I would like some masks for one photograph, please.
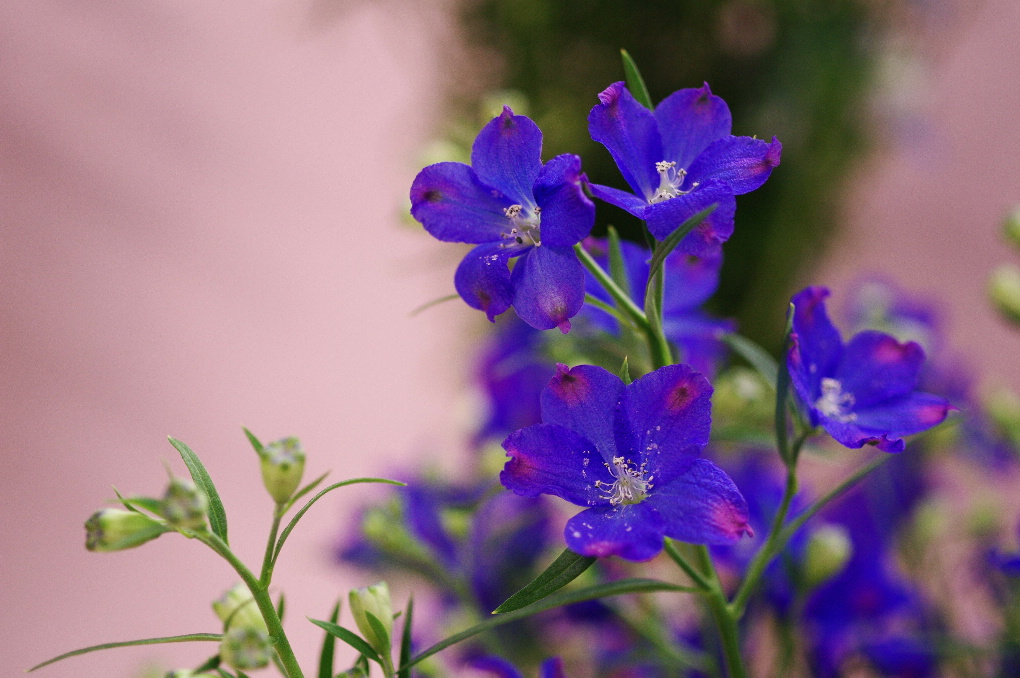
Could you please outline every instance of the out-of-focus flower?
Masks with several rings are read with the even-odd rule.
[[[208,509],[208,500],[204,492],[195,486],[193,482],[184,478],[174,477],[170,481],[163,498],[160,512],[170,525],[176,528],[191,530],[201,530],[205,528]]]
[[[468,305],[484,311],[490,321],[512,306],[523,320],[537,329],[559,328],[564,333],[570,329],[570,319],[582,308],[584,295],[583,268],[570,248],[589,234],[594,222],[594,205],[583,192],[579,156],[563,154],[543,165],[541,161],[542,133],[533,121],[506,108],[481,130],[472,147],[471,166],[448,161],[428,166],[419,173],[411,187],[412,214],[437,240],[477,244],[461,263],[455,275],[455,288]],[[507,264],[514,256],[518,258],[511,274]]]
[[[719,207],[677,246],[683,252],[700,255],[716,252],[732,233],[736,205],[734,196],[755,190],[763,184],[780,161],[782,146],[775,138],[769,143],[754,138],[733,136],[731,114],[725,102],[711,93],[707,84],[701,88],[680,90],[667,97],[652,112],[636,101],[623,82],[616,82],[599,94],[600,103],[593,108],[588,118],[591,137],[609,150],[634,194],[602,185],[591,185],[593,195],[625,210],[645,221],[653,236],[662,241],[688,218],[714,204]]]
[[[847,447],[856,448],[872,444],[887,452],[900,452],[904,446],[902,437],[929,429],[944,420],[951,406],[943,397],[916,391],[924,357],[924,350],[915,342],[901,343],[891,336],[877,331],[864,331],[854,335],[845,347],[838,332],[829,319],[824,303],[830,292],[823,287],[810,287],[795,295],[791,342],[787,362],[795,392],[812,425],[821,426],[836,440]]]
[[[497,678],[524,678],[524,676],[512,663],[501,657],[493,655],[484,655],[471,658],[465,663],[475,670],[487,673]],[[557,657],[553,657],[542,662],[539,668],[538,678],[566,678],[561,659]]]
[[[589,508],[569,520],[565,529],[566,545],[579,554],[602,557],[612,555],[638,561],[650,559],[662,550],[664,537],[705,544],[733,543],[749,530],[747,504],[732,481],[721,469],[699,456],[709,439],[712,388],[705,377],[685,365],[667,365],[625,386],[621,379],[601,368],[583,365],[571,369],[560,364],[556,375],[542,393],[542,423],[510,434],[503,444],[510,458],[500,476],[501,483],[518,494],[533,497],[548,493]]]

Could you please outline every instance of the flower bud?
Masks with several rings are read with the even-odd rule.
[[[1020,249],[1020,205],[1017,205],[1005,218],[1002,225],[1003,233],[1006,238],[1011,244]]]
[[[189,480],[183,478],[173,477],[170,482],[163,497],[161,513],[168,523],[175,528],[193,530],[201,530],[205,528],[208,509],[208,501],[204,493],[200,490]]]
[[[226,628],[251,628],[268,632],[267,626],[249,589],[243,583],[237,583],[217,600],[212,603],[213,610]]]
[[[124,509],[108,508],[96,512],[85,522],[86,536],[86,548],[90,551],[116,551],[136,547],[159,536],[168,530],[165,526],[142,513]]]
[[[806,586],[810,589],[826,581],[840,572],[849,560],[853,550],[853,545],[845,529],[835,525],[822,525],[813,532],[809,539],[806,551],[804,570],[804,579]]]
[[[350,609],[357,626],[365,639],[375,650],[381,654],[389,655],[390,651],[389,637],[392,633],[393,615],[388,586],[384,581],[375,585],[350,591],[349,596]],[[369,621],[367,613],[371,614],[377,618],[386,632],[387,638],[380,638]]]
[[[219,678],[219,674],[208,672],[196,672],[190,669],[180,669],[165,673],[165,678]]]
[[[279,505],[289,500],[300,484],[304,470],[305,460],[305,454],[297,438],[289,437],[265,445],[260,454],[263,483],[271,496]]]
[[[228,630],[223,636],[220,646],[220,657],[223,662],[236,669],[244,671],[266,667],[272,658],[273,646],[268,633],[260,629],[239,627]]]
[[[1020,270],[1011,265],[1006,264],[1000,266],[993,271],[988,283],[988,292],[992,301],[1000,313],[1008,320],[1015,324],[1020,324]]]

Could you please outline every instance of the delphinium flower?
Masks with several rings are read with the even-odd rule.
[[[732,234],[736,204],[734,196],[755,190],[763,184],[780,161],[781,143],[773,138],[772,142],[731,134],[732,121],[729,109],[724,101],[711,93],[707,84],[700,88],[679,90],[668,96],[652,111],[636,101],[623,82],[616,82],[598,95],[600,102],[589,114],[589,132],[594,140],[606,146],[633,192],[592,184],[592,194],[625,210],[645,221],[651,234],[659,240],[664,239],[688,218],[714,204],[719,204],[714,212],[678,246],[682,251],[697,255],[712,252]]]
[[[665,336],[680,349],[683,362],[690,365],[697,371],[712,375],[726,355],[726,347],[719,337],[722,333],[734,331],[735,325],[729,320],[714,318],[700,308],[717,290],[722,262],[721,250],[699,256],[675,250],[664,260],[664,291],[662,309],[662,323]],[[643,304],[643,292],[647,284],[651,254],[646,248],[628,241],[621,241],[621,253],[631,293],[639,304]],[[604,331],[618,334],[619,328],[616,319],[597,307],[586,305],[583,315]],[[609,262],[604,240],[590,238],[584,243],[597,262],[605,268]],[[611,305],[612,301],[608,293],[592,276],[586,274],[586,292]]]
[[[523,320],[536,329],[570,330],[570,319],[581,309],[584,296],[583,269],[571,247],[588,235],[594,222],[594,206],[582,189],[581,159],[575,155],[561,154],[543,165],[541,159],[542,133],[533,121],[506,108],[480,131],[472,147],[471,165],[454,162],[436,163],[421,170],[411,188],[412,215],[438,240],[476,244],[457,269],[454,280],[457,291],[468,305],[485,312],[490,321],[512,306]],[[511,274],[508,261],[518,258]]]
[[[524,678],[523,674],[510,661],[495,655],[481,655],[468,660],[467,665],[478,671],[487,673],[495,678]],[[542,662],[539,668],[538,678],[566,678],[563,668],[562,660],[556,656]]]
[[[732,481],[721,469],[699,456],[709,439],[712,389],[706,378],[686,365],[666,366],[628,384],[602,368],[586,365],[571,368],[562,365],[541,395],[542,423],[516,431],[502,443],[510,458],[500,475],[501,483],[518,494],[531,497],[549,493],[587,508],[567,522],[564,535],[568,548],[583,555],[603,557],[613,555],[636,561],[651,559],[662,550],[664,537],[700,544],[732,543],[750,532],[746,502]]]
[[[821,287],[809,287],[792,298],[795,309],[792,324],[791,345],[787,362],[795,392],[812,426],[821,426],[836,440],[847,447],[858,448],[870,443],[887,452],[899,452],[904,448],[903,436],[922,432],[943,421],[951,407],[945,398],[916,390],[924,358],[923,349],[915,342],[901,343],[888,334],[869,330],[858,333],[845,345],[826,313],[825,303],[830,291]]]

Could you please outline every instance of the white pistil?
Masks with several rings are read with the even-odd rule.
[[[684,168],[676,170],[676,162],[668,161],[658,161],[655,166],[660,178],[660,184],[655,193],[648,201],[653,204],[664,201],[682,195],[688,194],[698,186],[700,182],[694,182],[688,190],[681,190],[687,172]]]
[[[540,207],[534,207],[530,215],[522,216],[524,208],[521,204],[514,204],[504,209],[504,213],[513,225],[509,232],[500,233],[502,237],[512,241],[501,244],[501,247],[510,247],[515,245],[523,245],[527,242],[537,247],[541,245],[540,232]]]
[[[822,378],[821,383],[822,394],[815,403],[815,407],[819,412],[828,417],[844,423],[854,421],[858,416],[854,413],[849,411],[853,406],[855,402],[853,394],[843,392],[841,383],[837,379],[827,378]]]
[[[611,484],[596,479],[595,487],[603,491],[603,498],[608,500],[614,506],[621,504],[637,504],[644,500],[652,486],[653,476],[645,477],[646,471],[646,464],[642,464],[638,469],[633,468],[630,462],[621,457],[614,457],[612,465],[605,463],[606,467],[615,479]]]

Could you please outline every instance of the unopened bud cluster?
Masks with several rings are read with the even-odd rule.
[[[272,642],[264,619],[249,589],[239,582],[212,603],[213,610],[224,625],[224,633],[220,646],[220,657],[223,662],[238,670],[251,670],[267,666],[272,657],[273,649]]]

